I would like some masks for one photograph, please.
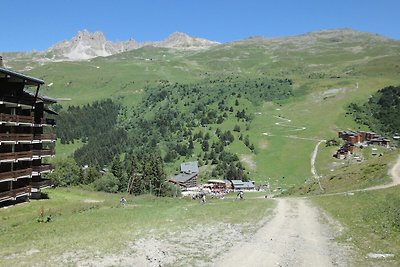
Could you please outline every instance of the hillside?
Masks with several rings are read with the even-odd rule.
[[[400,160],[398,148],[373,145],[354,147],[354,156],[341,159],[331,157],[340,146],[327,144],[324,140],[345,144],[338,137],[338,130],[373,130],[383,135],[398,129],[398,102],[400,79],[400,41],[347,29],[336,29],[279,38],[256,37],[199,49],[181,49],[151,45],[108,56],[79,61],[40,61],[40,53],[15,53],[19,61],[6,63],[18,69],[30,69],[29,74],[46,80],[40,93],[60,99],[57,105],[52,107],[58,112],[56,158],[52,160],[57,169],[49,175],[59,186],[43,190],[46,199],[34,200],[28,203],[0,208],[0,258],[5,266],[57,265],[118,266],[142,265],[147,266],[265,266],[400,266],[400,186]],[[207,202],[177,197],[180,190],[163,182],[166,177],[176,174],[180,162],[199,160],[201,182],[214,178],[254,180],[257,186],[268,182],[271,187],[260,192],[245,192],[245,201],[238,200],[236,191],[220,198],[207,195]],[[131,195],[125,194],[128,181],[133,176],[134,181]],[[126,203],[120,203],[121,196],[126,196]],[[84,172],[81,167],[87,163],[88,167]]]
[[[255,154],[235,140],[228,148],[231,152],[238,155],[246,169],[250,178],[260,182],[269,177],[274,184],[287,188],[303,182],[311,177],[310,155],[318,141],[335,137],[340,129],[364,127],[355,124],[351,118],[345,115],[346,108],[351,102],[364,101],[374,92],[387,86],[399,84],[400,42],[372,34],[359,32],[348,29],[337,29],[305,34],[298,36],[275,38],[256,37],[234,42],[217,45],[201,50],[179,50],[171,48],[148,46],[107,57],[101,57],[79,62],[61,62],[45,64],[31,70],[29,74],[44,79],[49,85],[43,88],[42,93],[53,97],[71,100],[59,102],[64,106],[85,104],[110,97],[131,110],[138,106],[149,88],[156,88],[161,81],[186,85],[207,80],[231,78],[237,78],[254,80],[269,78],[291,80],[294,97],[277,102],[266,101],[256,104],[240,101],[238,110],[244,109],[253,116],[249,129],[244,131],[255,147]],[[317,158],[317,170],[330,169],[331,155],[323,152],[322,156]],[[222,131],[233,130],[235,125],[234,116],[219,126]],[[172,164],[168,173],[173,173],[175,168]],[[237,93],[244,91],[243,87],[237,87]],[[193,159],[177,158],[176,164],[183,160]],[[200,130],[197,125],[192,132]],[[192,91],[192,97],[196,97],[196,93]]]

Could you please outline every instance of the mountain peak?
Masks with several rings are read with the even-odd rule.
[[[64,60],[85,60],[100,56],[107,56],[139,48],[145,46],[165,47],[179,49],[198,49],[207,48],[211,46],[219,44],[219,43],[200,38],[193,37],[181,32],[175,32],[171,34],[163,41],[153,42],[139,43],[132,39],[122,42],[116,42],[108,41],[101,31],[90,32],[86,29],[81,30],[69,41],[59,42],[45,51],[54,55],[54,58],[60,58]]]
[[[171,34],[167,37],[167,38],[160,42],[155,45],[157,46],[173,48],[193,49],[206,48],[216,45],[221,43],[219,43],[214,41],[210,41],[206,39],[195,37],[190,36],[185,33],[179,32],[175,32]]]
[[[136,40],[131,39],[125,42],[109,42],[101,31],[91,32],[85,29],[79,32],[69,41],[64,41],[58,43],[46,50],[47,53],[53,54],[55,58],[60,58],[66,60],[85,60],[96,57],[101,56],[108,56],[126,51],[131,50],[138,47]]]

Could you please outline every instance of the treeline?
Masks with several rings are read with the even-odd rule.
[[[392,135],[395,133],[400,133],[400,86],[390,86],[382,89],[377,92],[369,98],[368,102],[361,104],[351,103],[348,107],[348,111],[347,113],[352,115],[356,122],[366,125],[373,131],[386,135]]]
[[[55,162],[56,169],[53,173],[47,174],[47,177],[53,180],[57,186],[72,186],[77,185],[91,188],[95,190],[113,193],[131,191],[128,193],[139,194],[149,193],[159,196],[176,196],[180,194],[180,188],[166,182],[166,176],[162,159],[158,153],[143,153],[136,155],[130,155],[126,160],[122,160],[117,157],[114,158],[110,164],[110,168],[106,170],[99,168],[99,166],[93,165],[83,168],[76,163],[72,158],[63,159]]]

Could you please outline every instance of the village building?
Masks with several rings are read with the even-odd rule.
[[[180,173],[169,179],[169,183],[170,182],[177,185],[181,187],[182,190],[186,190],[189,188],[197,187],[198,185],[198,174],[199,170],[197,161],[193,162],[182,163],[180,166]]]
[[[232,187],[235,192],[244,190],[248,190],[248,191],[256,189],[253,181],[246,182],[241,180],[231,180]]]
[[[0,56],[0,202],[28,199],[30,197],[40,196],[41,189],[52,186],[51,180],[43,179],[43,174],[53,171],[53,165],[43,163],[44,158],[55,156],[54,145],[56,138],[54,132],[55,120],[50,116],[57,114],[47,106],[57,102],[53,99],[39,96],[39,90],[44,81],[5,68],[2,64],[2,59]],[[29,92],[27,88],[33,88],[33,92]]]
[[[217,191],[221,192],[222,191],[226,191],[227,189],[227,184],[225,180],[211,179],[212,180],[208,180],[208,185],[211,191]]]
[[[379,135],[373,132],[361,131],[353,131],[350,130],[346,131],[339,131],[337,136],[347,142],[341,146],[336,152],[333,156],[339,159],[344,159],[353,154],[354,152],[355,146],[370,145],[378,145],[388,147],[390,146],[390,140]]]
[[[354,153],[354,147],[355,147],[352,143],[348,142],[347,142],[339,148],[333,156],[339,159],[344,159],[348,157],[349,156]]]
[[[379,135],[373,132],[359,131],[352,131],[348,130],[350,131],[339,131],[338,134],[339,138],[340,138],[348,142],[353,145],[364,143],[366,144],[379,145],[388,147],[390,144],[390,140]]]

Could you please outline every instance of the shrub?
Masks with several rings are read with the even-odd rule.
[[[97,191],[102,191],[111,193],[115,193],[118,192],[119,184],[119,182],[117,178],[111,173],[106,173],[106,174],[102,176],[98,179],[93,182],[93,188]]]

